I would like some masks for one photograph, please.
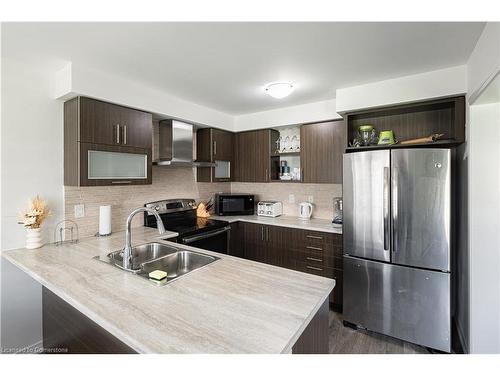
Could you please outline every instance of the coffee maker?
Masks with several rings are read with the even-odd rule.
[[[342,207],[342,198],[340,197],[334,197],[333,200],[334,213],[332,222],[333,224],[342,225],[343,220]]]

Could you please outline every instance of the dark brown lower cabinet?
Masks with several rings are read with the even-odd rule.
[[[47,354],[81,354],[85,353],[100,354],[127,354],[136,353],[133,349],[128,346],[97,324],[46,288],[42,287],[42,311],[43,321],[42,325],[43,339],[43,346]]]
[[[321,307],[306,328],[292,348],[292,354],[329,354],[329,305],[328,300],[325,300]]]
[[[46,288],[42,286],[43,324],[43,346],[46,354],[135,354],[134,350],[122,342]],[[292,349],[292,354],[325,354],[329,353],[328,329],[329,323],[328,310],[328,302],[326,299],[316,314],[297,340]]]
[[[251,260],[330,278],[336,279],[336,285],[329,299],[333,308],[338,311],[342,311],[343,273],[342,246],[342,236],[338,234],[312,231],[270,225],[242,222],[238,222],[238,233],[231,233],[231,241],[238,250],[232,250],[241,255],[231,254]]]

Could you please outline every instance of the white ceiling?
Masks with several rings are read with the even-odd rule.
[[[485,23],[333,23],[14,23],[2,25],[2,56],[58,62],[73,61],[101,70],[141,81],[187,100],[235,115],[334,98],[336,89],[411,74],[465,64],[483,28]],[[276,100],[264,94],[262,88],[265,83],[280,80],[294,81],[297,87],[294,93],[286,99]]]

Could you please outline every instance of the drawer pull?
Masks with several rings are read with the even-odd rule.
[[[309,260],[317,262],[323,262],[323,260],[321,259],[310,257],[306,257],[307,260]]]
[[[132,181],[111,181],[112,184],[128,184],[132,183]]]
[[[318,271],[323,271],[323,269],[318,267],[315,267],[307,265],[306,268]]]
[[[307,249],[322,251],[324,250],[322,248],[310,246],[306,246]]]
[[[307,238],[322,240],[323,238],[322,236],[306,235]]]

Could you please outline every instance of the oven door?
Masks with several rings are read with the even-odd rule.
[[[177,241],[180,243],[198,248],[213,251],[218,253],[227,254],[228,252],[230,236],[230,225],[225,227],[221,228],[211,231],[181,238]]]

